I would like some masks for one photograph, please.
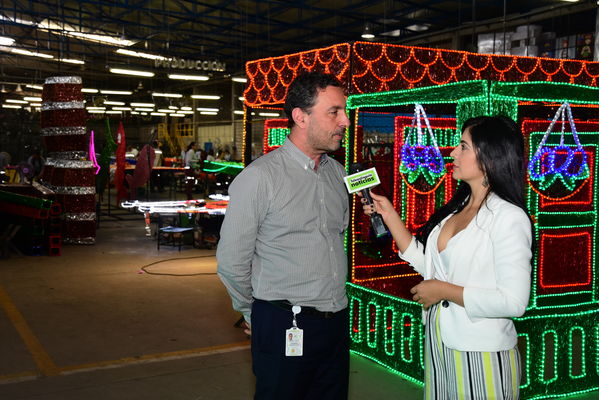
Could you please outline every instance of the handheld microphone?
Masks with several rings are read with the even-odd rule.
[[[350,166],[350,174],[346,179],[346,183],[351,194],[352,192],[360,191],[362,195],[366,200],[368,205],[372,205],[373,201],[370,192],[370,187],[380,183],[375,168],[364,171],[362,165],[359,163],[355,163]],[[373,229],[374,233],[377,238],[385,236],[389,234],[388,230],[384,223],[382,216],[378,212],[373,212],[370,216],[371,225]],[[371,175],[360,174],[361,172],[372,171]],[[349,189],[353,182],[355,190]],[[369,183],[368,181],[373,181]]]

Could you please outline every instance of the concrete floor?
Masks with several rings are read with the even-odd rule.
[[[155,240],[145,236],[143,219],[138,215],[120,212],[124,220],[102,217],[96,244],[91,246],[63,245],[61,256],[16,257],[0,261],[0,349],[0,399],[87,400],[113,399],[179,400],[214,399],[252,399],[253,379],[248,341],[241,329],[233,326],[239,315],[231,309],[229,297],[215,273],[216,263],[213,250],[199,250],[186,246],[180,251],[167,245],[157,251]],[[356,355],[351,356],[350,400],[399,398],[409,400],[422,398],[422,388],[405,380],[375,363]],[[599,394],[580,396],[575,399],[597,399]],[[141,268],[156,261],[165,261],[145,268]]]
[[[202,250],[184,246],[181,252],[170,246],[162,246],[158,252],[154,238],[145,237],[143,220],[140,215],[118,212],[124,220],[102,217],[96,244],[89,246],[63,245],[61,257],[12,255],[9,259],[0,260],[0,348],[0,399],[88,400],[111,399],[252,399],[254,385],[248,341],[241,329],[234,327],[239,315],[231,309],[229,297],[217,276],[214,250]],[[408,400],[422,398],[422,388],[405,380],[373,362],[352,354],[350,399],[381,399],[399,397]],[[148,267],[142,272],[142,266],[165,260]]]

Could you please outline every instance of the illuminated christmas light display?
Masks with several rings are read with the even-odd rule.
[[[419,176],[424,177],[428,184],[433,186],[445,172],[445,163],[439,149],[424,109],[422,105],[417,103],[415,106],[414,118],[412,124],[404,141],[401,152],[401,172],[406,175],[408,183],[414,183]],[[426,129],[430,143],[426,143],[426,140],[423,136],[421,119],[423,119],[426,125]],[[410,135],[415,131],[416,133],[416,143],[410,142]]]
[[[356,42],[279,57],[253,61],[246,64],[248,83],[245,94],[247,108],[281,104],[289,84],[297,74],[306,71],[330,71],[345,84],[349,95],[347,105],[353,128],[346,133],[346,168],[354,161],[377,167],[382,183],[375,191],[390,196],[412,233],[424,223],[436,208],[447,201],[459,183],[451,178],[453,168],[449,154],[459,141],[459,127],[471,116],[503,114],[515,119],[521,127],[527,150],[527,203],[534,225],[535,248],[533,256],[531,298],[526,313],[515,320],[522,359],[521,399],[550,398],[599,390],[599,278],[597,272],[597,194],[595,177],[598,170],[597,149],[599,141],[599,90],[597,86],[599,63],[581,61],[493,55],[372,43]],[[361,204],[353,199],[350,228],[345,240],[352,274],[347,286],[350,308],[351,350],[376,362],[416,384],[422,385],[424,363],[421,306],[411,300],[409,289],[423,279],[398,257],[390,239],[375,240],[369,235],[368,222],[361,210]],[[415,104],[421,104],[429,116],[430,129],[418,139],[412,123]],[[366,149],[386,149],[385,144],[368,141],[377,134],[390,135],[393,141],[391,153],[366,153]],[[266,135],[264,145],[275,143]],[[445,172],[440,176],[433,175],[442,167]]]
[[[579,141],[570,106],[567,102],[560,106],[534,154],[531,159],[528,166],[529,180],[539,182],[539,187],[544,190],[553,185],[555,181],[559,179],[564,186],[571,190],[575,187],[576,180],[588,178],[589,174],[586,161],[586,154]],[[545,146],[546,142],[553,129],[556,122],[560,115],[562,119],[561,124],[561,132],[560,141],[558,146]],[[566,145],[564,140],[565,132],[565,117],[567,114],[572,136],[576,146],[574,149]]]

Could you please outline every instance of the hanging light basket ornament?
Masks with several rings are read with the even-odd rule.
[[[416,191],[427,193],[434,191],[440,183],[446,172],[445,167],[445,163],[438,146],[428,119],[424,109],[421,104],[416,103],[413,120],[408,132],[404,137],[404,141],[401,151],[401,156],[400,171],[405,182]],[[425,121],[427,137],[423,132],[421,120]],[[416,132],[415,139],[413,133]]]
[[[544,135],[536,151],[529,161],[528,168],[528,179],[531,186],[536,192],[548,198],[559,200],[572,196],[590,176],[586,153],[579,140],[569,103],[564,102],[559,108]],[[559,145],[547,145],[546,143],[555,126],[556,122],[561,116],[561,133]],[[574,143],[569,145],[565,144],[566,113]]]

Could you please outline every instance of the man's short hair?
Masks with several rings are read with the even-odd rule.
[[[288,119],[288,126],[290,129],[296,124],[293,120],[292,113],[293,109],[298,107],[308,113],[313,105],[314,106],[317,96],[319,90],[324,90],[329,86],[342,87],[341,83],[336,79],[334,75],[318,72],[310,72],[298,75],[289,87],[286,100],[284,106],[284,110]]]

